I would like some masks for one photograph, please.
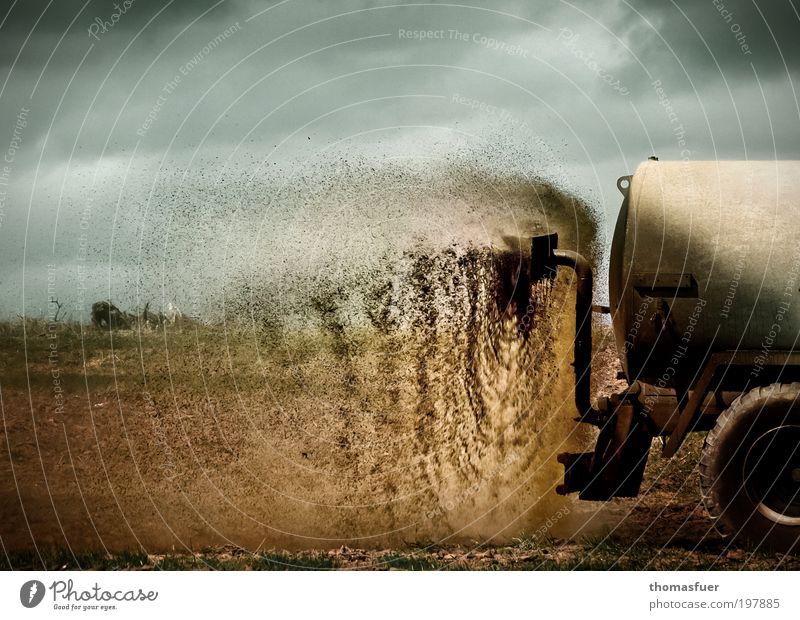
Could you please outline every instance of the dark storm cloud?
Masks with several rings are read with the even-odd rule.
[[[764,78],[789,72],[796,74],[800,63],[800,17],[792,0],[633,0],[625,4],[629,9],[614,26],[629,40],[630,49],[643,64],[664,77],[683,75],[685,70],[692,79],[721,75],[733,79],[752,75],[754,69]]]
[[[104,22],[113,22],[113,26],[122,30],[131,30],[141,28],[151,17],[160,12],[154,26],[164,26],[171,22],[186,20],[187,16],[199,14],[216,5],[215,16],[234,10],[234,0],[162,0],[67,0],[3,0],[0,4],[0,22],[3,22],[3,31],[9,33],[28,33],[36,24],[35,34],[56,33],[61,34],[68,25],[77,17],[75,26],[87,28],[97,18]]]
[[[47,137],[47,155],[51,160],[58,155],[96,156],[120,114],[125,125],[124,105],[127,99],[132,106],[149,106],[151,98],[146,89],[159,88],[162,82],[147,82],[146,71],[161,51],[163,62],[154,66],[152,74],[160,80],[162,75],[173,75],[173,65],[195,55],[197,48],[218,34],[220,25],[224,27],[235,21],[234,14],[243,6],[232,1],[206,0],[134,0],[122,1],[94,0],[87,3],[77,0],[57,1],[4,2],[0,18],[0,108],[4,123],[23,107],[31,110],[31,121],[26,131],[27,144],[36,143]],[[117,149],[119,141],[110,137],[111,152]],[[75,144],[75,131],[81,128],[80,144]],[[142,76],[144,80],[139,91],[133,87]],[[33,156],[32,150],[27,149],[20,156]]]
[[[651,154],[670,159],[800,158],[800,114],[796,97],[800,21],[790,1],[763,2],[698,0],[588,1],[472,0],[469,7],[449,2],[415,3],[363,0],[229,0],[218,4],[212,0],[91,0],[22,0],[0,4],[0,156],[13,145],[13,162],[0,165],[0,263],[5,264],[0,314],[21,308],[20,277],[42,275],[31,265],[74,260],[84,212],[90,209],[93,249],[109,262],[112,225],[124,211],[130,225],[113,237],[114,261],[124,262],[139,252],[136,217],[168,216],[176,203],[195,213],[227,214],[237,199],[236,181],[265,165],[270,171],[332,165],[330,158],[362,157],[367,161],[422,157],[442,158],[465,150],[504,174],[543,175],[592,202],[613,222],[620,202],[615,180]],[[203,182],[179,187],[185,169]],[[401,36],[401,32],[439,32],[432,38]],[[233,175],[222,175],[230,158]]]
[[[626,75],[637,76],[632,87],[639,109],[645,106],[652,112],[645,117],[648,133],[655,138],[656,150],[675,158],[684,149],[691,158],[731,159],[744,158],[798,158],[798,134],[800,107],[797,100],[797,82],[800,77],[800,18],[792,1],[714,0],[636,0],[624,3],[625,11],[615,14],[612,30],[621,34],[631,51],[622,70]]]
[[[223,160],[243,143],[255,159],[304,157],[306,152],[361,133],[376,155],[384,155],[394,136],[413,137],[413,147],[452,142],[454,147],[487,134],[503,148],[508,141],[494,127],[528,127],[512,136],[523,144],[546,143],[566,161],[564,165],[583,185],[611,193],[609,212],[617,208],[614,180],[649,154],[678,159],[685,148],[691,158],[800,157],[800,126],[794,90],[800,59],[800,22],[790,1],[680,0],[533,2],[526,0],[473,0],[470,5],[358,0],[225,1],[91,0],[20,0],[0,3],[0,149],[13,138],[20,110],[29,110],[13,172],[20,194],[31,194],[25,182],[59,196],[65,168],[102,165],[103,174],[124,172],[133,149],[141,159],[182,163],[198,149],[198,157]],[[441,31],[442,37],[422,40],[399,36],[400,31]],[[88,31],[97,21],[110,23],[94,37]],[[301,133],[273,154],[271,149],[302,128]],[[410,128],[405,132],[369,133],[396,126]],[[666,110],[666,99],[680,121],[674,124]],[[176,75],[183,77],[176,89],[166,88]],[[663,85],[663,97],[652,85],[657,79]],[[67,191],[77,183],[69,177],[63,184]],[[219,38],[236,23],[234,36]],[[100,189],[113,192],[113,182]]]
[[[18,68],[41,68],[46,61],[59,64],[68,62],[83,51],[90,43],[98,43],[103,39],[115,40],[118,44],[145,27],[143,36],[152,39],[158,31],[168,30],[177,25],[184,24],[205,13],[208,20],[222,19],[235,10],[233,0],[97,0],[5,0],[0,7],[0,66],[9,67],[13,64]],[[116,46],[106,43],[106,52]],[[55,48],[59,53],[50,58]]]
[[[785,143],[778,148],[784,156],[796,133],[791,130],[791,79],[800,63],[798,38],[792,35],[800,23],[791,2],[754,3],[743,0],[600,2],[476,2],[472,8],[444,3],[405,7],[360,0],[333,3],[316,0],[278,2],[129,0],[130,4],[107,0],[71,1],[28,0],[5,4],[0,32],[0,81],[9,83],[0,99],[2,119],[13,118],[23,105],[32,109],[27,143],[40,142],[46,134],[48,158],[96,156],[107,142],[106,154],[131,149],[146,118],[157,115],[139,149],[160,153],[183,122],[178,145],[194,145],[220,115],[236,115],[223,131],[212,131],[209,144],[236,142],[271,110],[316,84],[327,84],[294,101],[279,117],[287,131],[327,109],[353,103],[353,97],[427,92],[446,98],[457,92],[521,118],[527,114],[560,115],[567,127],[550,124],[567,137],[572,133],[584,139],[593,159],[604,159],[636,142],[636,152],[670,146],[662,108],[652,85],[658,79],[706,157],[718,144],[729,143],[731,156],[739,156],[736,130],[754,132],[747,139],[755,150],[768,148],[766,104]],[[243,25],[234,38],[219,45],[161,106],[160,99],[164,85],[211,40],[236,21]],[[457,30],[507,47],[498,49],[477,40],[408,41],[397,36],[400,29]],[[422,105],[399,115],[388,104],[382,113],[370,112],[370,122],[389,124],[403,117],[421,124],[443,122],[448,113],[432,114]],[[462,120],[484,121],[474,108],[448,105],[446,110]],[[641,114],[649,136],[636,137],[631,105]],[[90,36],[88,29],[121,11],[126,12],[105,30]],[[440,64],[442,69],[392,70],[382,66]],[[321,137],[335,137],[341,126],[316,127]],[[360,79],[338,79],[342,73],[364,71]],[[502,53],[517,46],[527,57]],[[558,34],[566,29],[575,35],[569,42]],[[274,144],[286,132],[280,129],[268,142]],[[714,119],[703,108],[715,103]],[[278,42],[261,51],[257,50],[275,38]],[[756,73],[767,102],[762,101]]]

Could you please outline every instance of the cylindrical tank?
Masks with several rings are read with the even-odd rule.
[[[708,351],[745,350],[767,353],[797,349],[800,335],[800,161],[727,161],[685,162],[645,161],[631,177],[622,177],[618,184],[625,196],[613,239],[609,274],[610,302],[618,351],[628,379],[657,384],[673,382],[692,384]]]

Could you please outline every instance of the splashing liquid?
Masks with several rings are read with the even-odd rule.
[[[192,549],[229,542],[249,549],[403,545],[445,541],[506,540],[538,531],[567,501],[553,492],[562,475],[555,454],[568,449],[574,418],[572,356],[574,304],[570,274],[561,274],[551,285],[526,281],[529,236],[558,230],[563,245],[590,254],[596,226],[585,204],[543,182],[454,169],[445,169],[354,169],[268,191],[272,202],[295,205],[270,216],[271,229],[259,225],[258,196],[239,194],[242,210],[224,220],[211,210],[205,220],[173,214],[168,245],[143,226],[144,237],[177,254],[195,294],[206,293],[197,313],[213,319],[155,333],[87,334],[94,341],[76,344],[74,356],[63,356],[62,373],[80,378],[72,386],[65,380],[65,409],[53,420],[46,405],[34,406],[35,432],[26,393],[3,386],[7,415],[22,412],[9,437],[10,446],[38,445],[37,457],[14,463],[20,494],[3,516],[0,534],[16,548],[35,543],[82,548]],[[204,234],[230,240],[218,258]],[[113,345],[117,357],[111,369],[103,351]],[[71,455],[70,468],[63,467],[63,454]]]
[[[306,320],[314,326],[299,336],[296,329],[274,326],[275,311],[268,296],[249,295],[246,309],[236,307],[235,315],[248,315],[255,325],[267,326],[289,350],[296,396],[279,399],[292,438],[286,452],[303,455],[301,467],[285,474],[292,490],[281,487],[290,503],[304,504],[302,524],[286,516],[286,527],[320,542],[374,545],[453,540],[506,540],[533,532],[566,502],[553,493],[562,473],[555,460],[574,426],[572,351],[574,317],[568,276],[553,283],[528,283],[525,239],[505,240],[516,249],[454,244],[443,249],[418,246],[392,259],[385,258],[365,277],[344,283],[316,277],[314,291],[308,298]],[[251,446],[253,463],[275,463],[272,434]],[[260,495],[265,488],[255,484],[251,493]]]

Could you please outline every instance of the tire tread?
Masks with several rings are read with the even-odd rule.
[[[727,535],[719,519],[724,509],[713,491],[713,486],[715,482],[714,465],[719,457],[719,451],[730,426],[736,422],[753,404],[773,396],[792,396],[796,399],[800,394],[800,381],[791,383],[776,383],[766,386],[759,386],[736,398],[726,410],[718,417],[715,425],[706,437],[701,455],[699,469],[702,498],[705,508],[714,520],[717,528]]]

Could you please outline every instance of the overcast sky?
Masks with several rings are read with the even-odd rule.
[[[653,153],[663,159],[800,159],[800,105],[796,94],[800,52],[800,19],[796,0],[498,1],[408,3],[397,1],[116,0],[3,0],[0,4],[0,220],[0,314],[37,311],[49,264],[64,265],[86,250],[78,242],[81,230],[93,230],[89,245],[99,252],[88,266],[107,279],[109,258],[143,244],[130,231],[111,241],[109,231],[131,211],[158,196],[163,202],[188,174],[194,191],[202,194],[206,180],[220,202],[236,194],[242,177],[272,167],[284,171],[348,151],[376,160],[444,157],[449,152],[492,152],[503,167],[536,170],[594,204],[612,226],[620,201],[614,182]]]

